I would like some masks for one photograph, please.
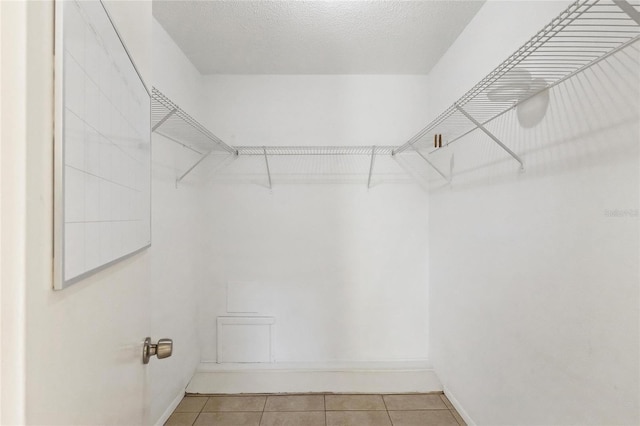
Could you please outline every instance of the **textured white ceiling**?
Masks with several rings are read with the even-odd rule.
[[[429,71],[483,4],[484,0],[374,1],[176,1],[154,0],[153,14],[202,74],[425,74]]]

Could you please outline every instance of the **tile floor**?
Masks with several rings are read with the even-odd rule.
[[[466,425],[444,394],[440,393],[425,394],[385,395],[371,395],[312,394],[213,396],[188,395],[182,400],[164,426],[335,426],[457,426]]]

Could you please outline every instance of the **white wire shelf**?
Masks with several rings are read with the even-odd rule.
[[[370,162],[368,174],[367,187],[370,188],[376,155],[392,155],[394,146],[241,146],[236,147],[239,155],[258,156],[264,156],[265,168],[268,178],[269,188],[273,188],[268,156],[306,156],[310,155],[323,156],[337,156],[364,155],[370,157]]]
[[[365,155],[370,156],[374,150],[376,155],[391,155],[393,151],[396,147],[394,146],[237,146],[238,154],[243,155],[274,155]]]
[[[212,151],[225,151],[232,154],[237,154],[236,150],[225,143],[202,125],[167,97],[154,87],[152,90],[152,102],[151,113],[152,131],[162,135],[183,146],[199,154],[203,155]]]
[[[395,155],[409,150],[417,154],[447,181],[452,180],[429,160],[428,155],[437,152],[439,148],[425,149],[432,145],[434,135],[441,135],[444,148],[477,129],[481,130],[524,167],[524,161],[505,144],[485,128],[486,124],[499,117],[523,102],[579,73],[640,39],[640,0],[577,0],[453,104],[404,144],[397,146],[229,146],[199,123],[154,87],[152,93],[152,130],[200,154],[201,158],[176,180],[180,181],[214,151],[238,155],[263,156],[270,187],[272,187],[268,156],[325,155],[367,155],[371,157],[368,183],[369,187],[376,155]]]
[[[199,159],[181,175],[176,179],[176,185],[212,153],[217,152],[224,152],[237,155],[238,151],[225,143],[188,114],[167,97],[154,87],[152,90],[151,115],[152,132],[155,132],[200,155]]]
[[[403,145],[395,149],[393,154],[399,154],[410,148],[417,150],[433,147],[434,135],[442,135],[443,147],[452,144],[476,129],[483,131],[524,167],[524,161],[483,126],[530,98],[566,80],[638,40],[640,36],[640,1],[612,0],[577,0],[459,99]],[[439,148],[429,149],[428,154],[436,152]]]

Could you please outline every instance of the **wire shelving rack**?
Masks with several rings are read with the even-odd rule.
[[[614,0],[577,0],[453,104],[404,144],[393,151],[394,156],[413,147],[412,151],[422,149],[433,140],[433,135],[441,135],[444,140],[442,147],[452,144],[477,129],[481,130],[524,167],[524,161],[497,137],[486,129],[485,125],[516,107],[521,103],[559,84],[638,40],[640,36],[640,1]],[[427,154],[432,154],[440,148],[435,146]]]
[[[152,90],[151,103],[151,117],[152,131],[157,133],[194,152],[200,156],[199,160],[176,179],[178,183],[185,177],[206,158],[215,151],[238,155],[238,150],[228,145],[193,118],[161,92],[155,86]]]
[[[392,155],[394,146],[244,146],[237,147],[239,155],[254,155],[263,156],[268,177],[269,187],[272,188],[272,182],[268,156],[297,156],[301,155],[332,156],[336,156],[363,155],[370,156],[370,164],[368,174],[367,187],[370,188],[376,155]]]
[[[269,156],[323,155],[367,155],[371,157],[368,182],[370,186],[376,155],[395,155],[405,152],[412,152],[418,155],[443,178],[450,182],[451,178],[440,170],[427,158],[441,148],[432,148],[425,152],[435,135],[441,135],[444,147],[456,142],[477,129],[481,130],[520,164],[520,168],[524,170],[524,160],[485,127],[490,122],[530,99],[596,64],[640,39],[640,0],[577,0],[561,13],[495,69],[404,144],[400,146],[229,146],[190,116],[154,87],[152,94],[152,130],[200,154],[201,158],[177,179],[178,183],[210,154],[215,151],[225,152],[239,156],[263,155],[271,188],[271,175],[269,167]]]
[[[375,150],[376,155],[391,155],[396,146],[238,146],[239,155],[263,155],[265,150],[268,155],[370,155]]]

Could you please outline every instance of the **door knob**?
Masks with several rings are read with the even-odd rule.
[[[172,355],[172,351],[173,343],[172,339],[165,338],[159,339],[157,344],[151,343],[151,338],[147,337],[144,342],[143,351],[143,364],[148,364],[151,356],[157,356],[157,358],[161,359],[169,357]]]

